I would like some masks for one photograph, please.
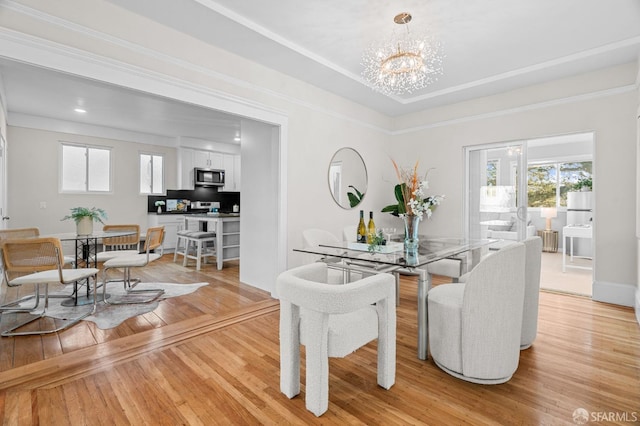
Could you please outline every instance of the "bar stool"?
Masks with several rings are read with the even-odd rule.
[[[196,260],[196,270],[201,270],[201,263],[203,259],[206,261],[207,257],[216,257],[215,247],[215,243],[212,248],[207,246],[208,243],[214,243],[217,235],[213,232],[182,230],[177,232],[177,239],[176,248],[174,252],[174,262],[176,261],[178,255],[183,255],[183,266],[187,266],[188,259],[192,259]],[[194,248],[192,253],[196,254],[190,254],[190,249]]]

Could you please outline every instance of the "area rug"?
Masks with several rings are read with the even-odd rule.
[[[204,282],[192,284],[158,283],[141,283],[136,286],[136,290],[155,289],[162,289],[166,292],[157,300],[151,303],[141,304],[110,305],[102,302],[102,288],[98,289],[98,302],[95,313],[83,319],[94,322],[99,329],[108,329],[116,327],[128,319],[140,315],[153,311],[158,307],[160,300],[189,294],[208,284]],[[91,309],[92,305],[66,307],[61,305],[65,298],[50,297],[68,295],[70,291],[50,293],[47,316],[60,319],[81,315]],[[113,282],[108,285],[107,292],[114,299],[121,297],[125,294],[123,283]],[[150,296],[142,294],[139,298],[147,298]],[[28,304],[34,304],[31,300]]]

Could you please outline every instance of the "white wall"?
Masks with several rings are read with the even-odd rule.
[[[251,120],[243,120],[241,125],[242,131],[241,155],[242,160],[241,177],[242,186],[241,197],[241,227],[240,256],[241,262],[240,281],[268,291],[274,290],[266,284],[274,282],[279,271],[277,254],[274,243],[277,239],[279,201],[277,196],[278,178],[278,165],[264,159],[279,158],[279,131],[273,126]]]
[[[498,95],[484,99],[400,118],[395,124],[400,128],[412,127],[416,130],[402,134],[396,143],[400,149],[412,152],[429,166],[438,166],[437,172],[432,173],[432,187],[441,189],[448,197],[430,223],[423,225],[425,233],[439,235],[462,229],[462,148],[466,145],[537,138],[546,136],[593,131],[595,135],[594,170],[595,200],[595,271],[594,299],[633,306],[633,291],[637,279],[636,262],[637,248],[634,236],[636,201],[636,124],[637,94],[635,88],[635,63],[624,66]],[[596,86],[602,88],[601,96],[586,96],[576,92],[581,86],[583,91]],[[433,116],[456,117],[456,106],[459,112],[455,121],[433,122]],[[486,109],[494,105],[509,105],[506,109],[493,111]],[[421,129],[415,125],[420,122],[425,123]]]
[[[37,226],[42,233],[75,232],[75,225],[73,221],[61,221],[60,219],[69,213],[70,208],[79,206],[103,208],[107,213],[109,223],[137,223],[145,230],[147,226],[147,195],[139,195],[139,152],[151,152],[164,155],[166,164],[176,164],[176,149],[167,147],[147,145],[108,139],[8,126],[9,159],[8,170],[9,175],[8,192],[11,221],[9,226],[15,228]],[[59,147],[61,141],[108,147],[112,147],[112,173],[113,193],[96,195],[60,194],[58,190],[58,175]],[[175,188],[176,180],[175,167],[167,167],[165,175],[165,185]],[[40,208],[40,202],[46,203],[46,208]]]

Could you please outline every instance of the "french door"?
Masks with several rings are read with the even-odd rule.
[[[7,222],[9,219],[7,208],[7,180],[6,178],[7,174],[6,167],[7,163],[6,158],[6,142],[4,138],[0,132],[0,229],[4,229],[7,228],[8,224]]]
[[[465,147],[465,199],[464,206],[465,228],[465,237],[473,239],[492,237],[490,231],[494,230],[506,232],[510,239],[521,241],[526,238],[527,215],[527,176],[526,141],[471,146]],[[500,242],[492,248],[499,248]]]

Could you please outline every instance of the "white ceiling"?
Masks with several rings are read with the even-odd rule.
[[[378,2],[359,0],[280,0],[276,1],[228,0],[107,0],[115,4],[182,32],[345,97],[391,116],[395,116],[637,60],[640,50],[640,0],[437,0]],[[221,142],[234,136],[238,126],[237,120],[228,121],[224,114],[108,85],[5,61],[0,63],[6,89],[9,113],[16,112],[46,116],[56,114],[62,119],[81,121],[171,137],[184,136]],[[444,74],[437,82],[419,92],[403,96],[388,97],[372,91],[361,80],[361,53],[367,45],[394,30],[393,16],[402,11],[412,12],[411,32],[426,32],[440,40],[445,51]],[[89,112],[81,119],[68,112],[82,98]]]

